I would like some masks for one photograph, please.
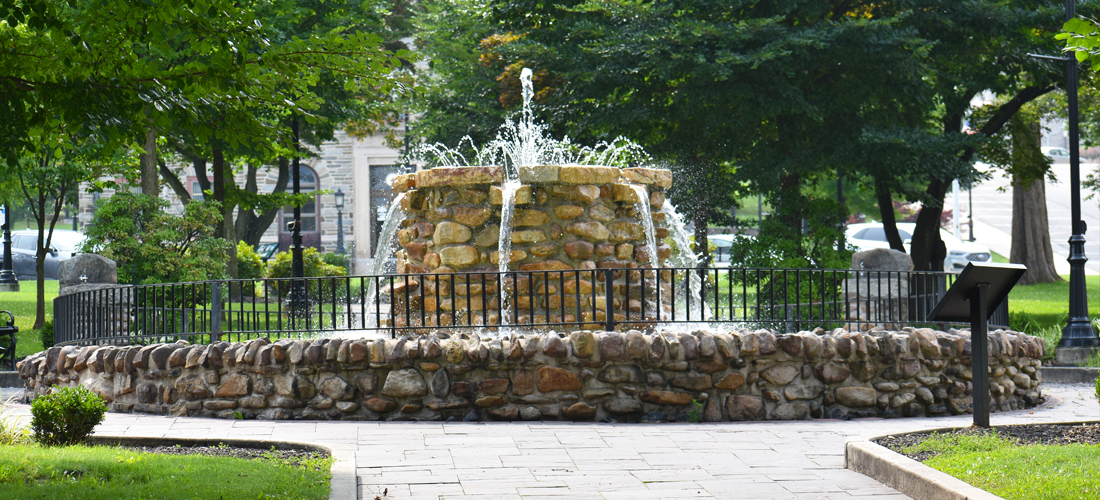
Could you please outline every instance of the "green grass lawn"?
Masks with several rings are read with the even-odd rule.
[[[41,351],[43,347],[38,332],[32,329],[35,320],[36,302],[36,282],[32,280],[20,281],[20,292],[0,292],[0,310],[9,310],[15,315],[16,325],[20,328],[17,337],[17,357],[23,357]],[[45,312],[47,321],[52,319],[53,300],[58,294],[59,282],[55,280],[45,280]]]
[[[935,451],[941,453],[923,463],[951,475],[972,485],[1009,500],[1024,500],[1100,498],[1100,460],[1095,459],[1100,451],[1100,446],[1075,444],[1054,446],[1040,445],[1019,446],[1003,437],[992,435],[979,436],[969,435],[932,435],[919,445],[907,448],[905,452]]]
[[[247,460],[235,458],[192,455],[174,455],[141,453],[129,449],[100,446],[78,446],[47,448],[35,445],[0,446],[0,489],[5,499],[71,498],[112,500],[131,499],[258,498],[324,499],[329,496],[331,458],[308,459],[302,468],[274,459]]]

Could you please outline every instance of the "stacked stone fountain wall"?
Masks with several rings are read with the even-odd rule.
[[[570,165],[519,167],[518,174],[522,186],[517,190],[510,237],[512,242],[508,270],[521,272],[517,278],[466,274],[480,271],[497,272],[500,268],[501,212],[505,197],[501,187],[505,173],[502,167],[443,167],[400,176],[393,181],[394,192],[404,192],[403,207],[408,216],[398,234],[397,274],[421,275],[410,278],[400,277],[384,291],[393,294],[394,325],[406,327],[406,313],[415,325],[431,327],[436,324],[501,324],[502,300],[510,301],[516,317],[502,319],[507,323],[584,322],[592,327],[606,319],[607,308],[603,278],[590,270],[609,268],[625,269],[662,267],[651,262],[634,185],[645,185],[658,242],[669,235],[660,209],[673,179],[667,170]],[[617,320],[634,319],[656,319],[660,314],[655,299],[656,271],[615,272],[611,308]],[[671,275],[667,270],[662,276],[663,309],[667,310]],[[671,255],[670,246],[660,242],[656,253],[661,264]],[[649,288],[646,302],[641,300],[643,280]],[[528,272],[550,272],[536,276],[532,284]]]
[[[780,335],[764,330],[754,332],[655,334],[580,331],[564,337],[552,332],[502,339],[483,339],[474,334],[443,334],[383,340],[289,340],[191,345],[184,342],[127,347],[91,346],[52,347],[17,364],[30,400],[56,387],[83,385],[109,401],[112,411],[231,418],[378,420],[511,420],[724,421],[867,417],[936,416],[969,412],[972,404],[969,332],[906,328],[895,332],[819,331]],[[990,395],[994,412],[1029,407],[1042,402],[1039,367],[1045,344],[1038,338],[999,330],[989,334]]]

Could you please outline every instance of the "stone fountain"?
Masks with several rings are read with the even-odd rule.
[[[578,147],[548,140],[531,117],[529,72],[524,71],[524,120],[506,123],[501,138],[466,165],[455,151],[432,146],[441,165],[396,177],[391,185],[398,196],[387,217],[374,275],[396,239],[397,275],[382,290],[366,292],[372,302],[376,293],[389,294],[392,311],[387,326],[417,335],[370,339],[256,339],[239,343],[59,346],[28,357],[17,366],[30,400],[59,386],[82,385],[103,396],[113,411],[230,418],[374,420],[428,420],[725,421],[870,417],[937,416],[971,411],[970,332],[907,328],[858,332],[816,330],[784,334],[761,329],[719,330],[708,324],[673,327],[661,324],[675,300],[669,261],[695,268],[682,225],[665,196],[674,179],[667,170],[610,166],[622,149],[589,150],[584,158],[569,154]],[[1041,339],[999,329],[989,334],[992,409],[1007,410],[1033,406],[1043,401],[1039,370],[1046,347]],[[600,328],[609,313],[617,324],[634,317],[624,333]],[[557,322],[577,325],[567,333],[529,326]],[[676,239],[679,256],[664,241]]]

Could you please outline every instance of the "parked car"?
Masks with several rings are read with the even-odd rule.
[[[37,229],[12,231],[12,261],[13,269],[19,279],[36,279],[36,254],[38,235]],[[51,242],[51,249],[45,256],[45,266],[44,275],[46,279],[58,279],[58,272],[60,263],[79,253],[78,249],[85,238],[84,234],[76,231],[69,230],[55,229]]]
[[[962,271],[968,262],[988,262],[991,258],[991,250],[986,246],[978,243],[962,241],[947,231],[941,228],[940,235],[945,244],[948,253],[944,261],[944,271],[952,273],[958,273]],[[847,241],[861,251],[877,248],[890,248],[882,223],[859,223],[848,225],[846,231]],[[897,228],[906,252],[910,252],[910,244],[915,227],[915,223],[897,223]]]
[[[1051,158],[1053,163],[1068,163],[1069,161],[1070,152],[1066,149],[1058,147],[1041,147],[1041,152],[1045,155]]]

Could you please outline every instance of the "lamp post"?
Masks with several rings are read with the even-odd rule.
[[[4,220],[2,225],[3,237],[3,250],[2,267],[0,267],[0,291],[11,291],[15,292],[19,291],[19,283],[12,266],[12,255],[11,246],[12,244],[10,226],[11,213],[10,206],[4,205]]]
[[[1071,208],[1071,226],[1072,234],[1069,240],[1070,252],[1067,260],[1070,264],[1069,316],[1056,352],[1059,361],[1071,361],[1082,358],[1086,358],[1100,346],[1100,339],[1088,318],[1087,292],[1084,271],[1084,263],[1088,260],[1084,251],[1086,224],[1081,218],[1078,95],[1078,61],[1073,53],[1068,57],[1054,57],[1029,54],[1033,57],[1067,62],[1067,100],[1070,166]],[[1066,0],[1066,20],[1072,20],[1076,16],[1075,9],[1076,0]]]
[[[304,267],[301,228],[301,204],[295,201],[293,212],[293,221],[287,224],[292,233],[292,282],[285,304],[292,319],[308,316],[309,304],[308,292],[304,278]],[[300,193],[300,157],[298,153],[300,136],[298,119],[296,115],[291,122],[293,138],[294,154],[292,161],[292,191],[296,198]]]
[[[1067,260],[1071,264],[1069,310],[1069,319],[1058,347],[1078,347],[1095,348],[1100,345],[1100,340],[1088,317],[1087,294],[1084,271],[1084,264],[1088,260],[1084,252],[1086,225],[1081,216],[1078,93],[1078,63],[1075,56],[1067,57],[1068,71],[1067,98],[1070,144],[1071,223],[1073,233],[1069,239],[1070,254]],[[1066,21],[1075,18],[1075,0],[1066,0]]]
[[[346,253],[344,238],[344,233],[342,219],[342,211],[344,207],[345,195],[339,187],[334,195],[335,203],[335,207],[338,211],[337,232],[336,253],[341,254]]]

